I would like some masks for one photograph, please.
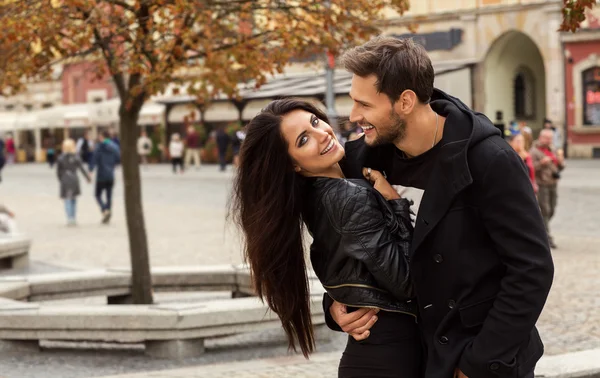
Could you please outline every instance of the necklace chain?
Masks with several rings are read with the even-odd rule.
[[[436,113],[435,112],[436,118],[436,127],[433,141],[431,149],[432,148],[435,146],[435,145],[437,137],[439,124],[439,115]]]

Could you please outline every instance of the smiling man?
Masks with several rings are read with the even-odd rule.
[[[350,95],[355,102],[349,120],[359,123],[366,133],[361,139],[346,144],[346,159],[343,169],[347,178],[361,178],[363,166],[382,171],[400,195],[413,201],[415,232],[410,251],[410,266],[419,308],[419,323],[427,358],[424,374],[427,378],[470,377],[533,377],[534,366],[543,353],[543,346],[535,325],[545,303],[553,279],[553,265],[541,214],[523,162],[504,140],[488,118],[471,110],[459,100],[433,88],[434,72],[431,61],[424,49],[411,40],[380,37],[347,52],[343,58],[344,67],[354,74]],[[349,309],[325,295],[324,304],[328,324],[332,329],[345,331],[357,340],[367,339],[371,327],[376,327],[377,314],[371,309]]]

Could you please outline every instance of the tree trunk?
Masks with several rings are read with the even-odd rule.
[[[137,148],[137,140],[139,132],[137,122],[141,108],[133,109],[126,109],[123,101],[120,110],[121,161],[123,173],[125,205],[131,263],[132,279],[132,304],[152,304],[153,300],[148,245],[142,203],[141,181]]]

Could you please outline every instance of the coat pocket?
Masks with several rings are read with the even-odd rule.
[[[467,328],[471,327],[475,327],[480,325],[484,322],[487,317],[489,312],[493,306],[496,296],[494,296],[472,304],[464,306],[459,308],[459,312],[462,324]]]

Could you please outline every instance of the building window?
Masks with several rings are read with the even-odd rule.
[[[535,81],[532,73],[526,68],[520,68],[517,72],[514,78],[513,86],[514,96],[513,94],[514,102],[514,113],[516,119],[531,119],[535,118]]]
[[[583,125],[600,125],[600,65],[586,70],[582,73],[583,77],[583,98],[584,100]]]
[[[31,111],[33,109],[33,105],[29,104],[25,104],[24,107],[26,111]]]
[[[51,103],[44,103],[43,105],[42,103],[42,108],[47,109],[45,108],[50,108],[54,105]]]
[[[15,106],[16,105],[11,104],[9,104],[5,106],[5,109],[8,111],[10,111],[14,110]]]

